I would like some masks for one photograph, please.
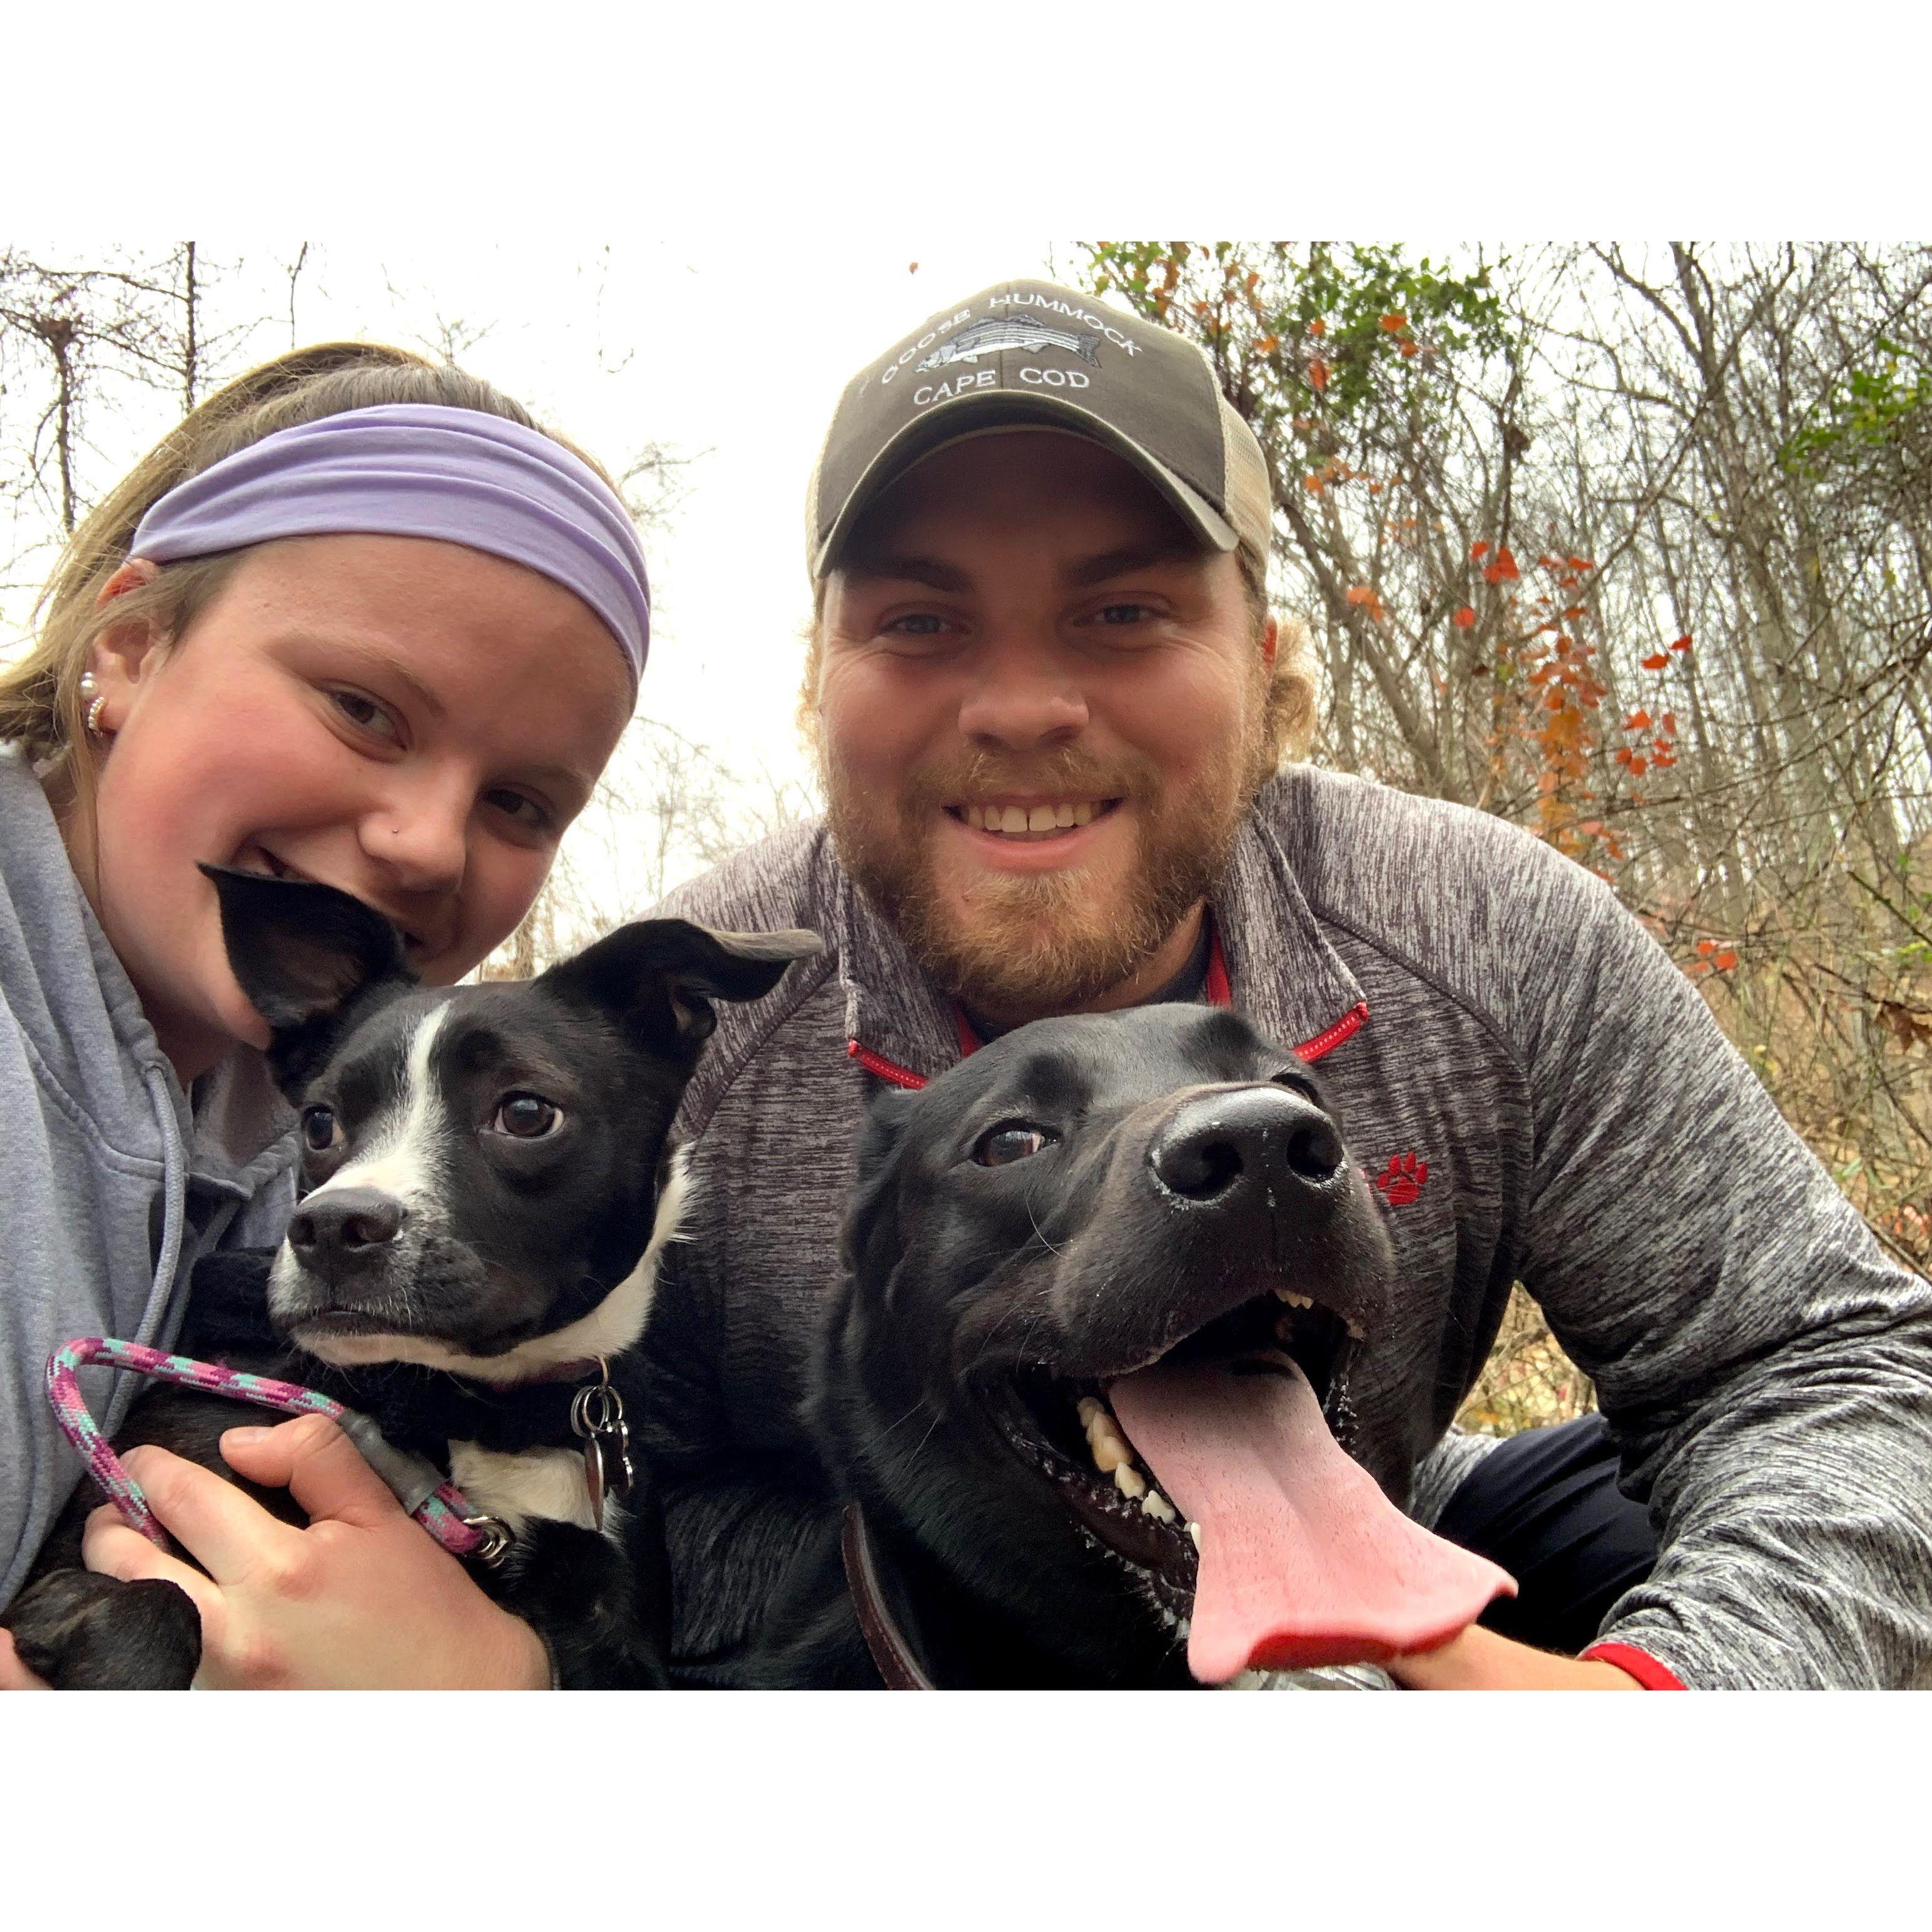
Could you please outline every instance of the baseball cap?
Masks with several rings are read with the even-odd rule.
[[[1208,544],[1225,552],[1243,547],[1264,559],[1269,550],[1272,513],[1268,467],[1252,430],[1221,394],[1211,363],[1202,348],[1177,334],[1050,281],[1002,281],[934,315],[848,382],[836,407],[807,496],[808,568],[814,580],[830,570],[857,519],[890,483],[939,447],[992,428],[1037,425],[1072,430],[1114,452],[1139,470]]]

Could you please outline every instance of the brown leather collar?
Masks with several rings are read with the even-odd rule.
[[[937,1688],[920,1665],[884,1598],[871,1540],[859,1505],[852,1502],[844,1510],[841,1535],[841,1551],[848,1589],[868,1652],[887,1688],[895,1690],[932,1690]]]

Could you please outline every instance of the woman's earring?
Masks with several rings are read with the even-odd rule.
[[[100,721],[106,702],[106,694],[98,692],[93,673],[85,673],[80,682],[80,693],[83,698],[89,698],[85,722],[86,731],[92,736],[101,736]]]

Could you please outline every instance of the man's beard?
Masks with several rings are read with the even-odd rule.
[[[841,861],[866,898],[893,925],[917,963],[950,994],[994,1016],[1016,1020],[1078,1009],[1122,983],[1152,956],[1190,911],[1218,887],[1257,781],[1253,745],[1228,747],[1180,794],[1163,801],[1159,770],[1144,758],[1103,761],[1068,748],[1030,760],[984,753],[915,775],[894,807],[868,806],[827,759],[822,761],[830,826]],[[980,872],[964,904],[940,889],[934,861],[945,806],[1004,790],[1075,800],[1119,799],[1136,807],[1136,848],[1118,893],[1103,894],[1084,865],[1037,873]]]

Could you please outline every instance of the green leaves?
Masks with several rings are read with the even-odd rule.
[[[1876,345],[1886,359],[1874,369],[1850,370],[1838,386],[1820,398],[1810,412],[1812,420],[1786,442],[1778,452],[1778,462],[1788,473],[1818,481],[1832,467],[1845,466],[1895,442],[1912,418],[1932,404],[1932,369],[1889,339],[1880,336]]]

